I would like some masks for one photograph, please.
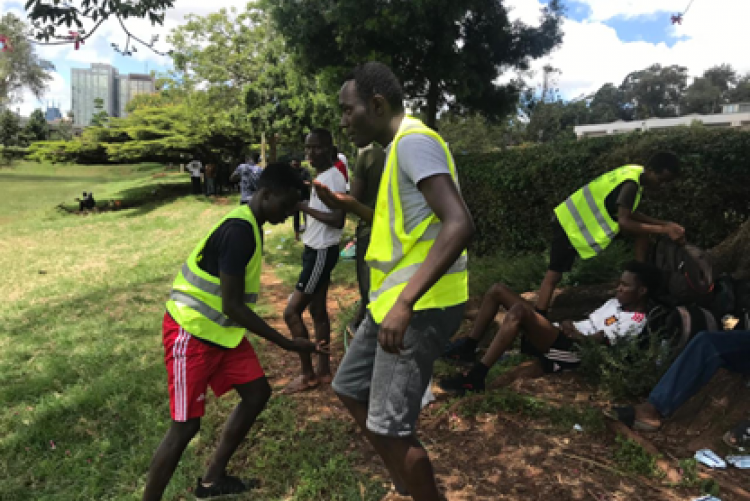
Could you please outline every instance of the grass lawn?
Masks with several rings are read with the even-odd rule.
[[[0,268],[5,273],[0,288],[0,386],[0,470],[4,471],[0,491],[1,500],[78,500],[139,499],[150,459],[170,421],[160,333],[164,304],[176,271],[197,241],[232,205],[213,204],[202,197],[187,196],[166,204],[158,202],[132,209],[88,215],[69,215],[54,207],[92,190],[97,199],[124,199],[150,192],[165,183],[189,184],[187,175],[165,174],[160,166],[54,166],[20,163],[13,169],[0,169],[0,232]],[[263,478],[265,488],[252,499],[330,500],[379,499],[383,487],[352,467],[345,427],[351,424],[333,420],[311,423],[304,429],[295,429],[295,401],[276,397],[263,417],[263,432],[254,437],[248,470],[241,472]],[[201,431],[185,455],[164,499],[184,499],[210,456],[221,425],[236,401],[212,399]],[[272,231],[268,245],[285,245],[274,233],[292,235],[291,228]]]

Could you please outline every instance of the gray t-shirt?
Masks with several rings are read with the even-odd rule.
[[[433,212],[417,185],[422,180],[435,175],[444,174],[451,175],[447,157],[443,148],[435,138],[422,134],[408,134],[398,141],[398,176],[399,190],[404,217],[405,231],[410,232],[421,222],[430,216]],[[385,148],[386,156],[390,155],[393,142]]]

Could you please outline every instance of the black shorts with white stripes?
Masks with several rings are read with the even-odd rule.
[[[315,249],[305,246],[302,256],[302,269],[296,285],[296,289],[305,294],[314,294],[320,286],[329,282],[331,273],[337,262],[339,257],[339,246],[335,245],[322,249]]]
[[[537,357],[540,359],[545,372],[551,373],[578,368],[581,360],[575,341],[566,336],[560,331],[554,343],[546,353],[539,350],[523,336],[521,343],[521,351],[526,354]]]

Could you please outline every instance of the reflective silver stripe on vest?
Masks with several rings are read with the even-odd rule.
[[[187,263],[184,263],[181,270],[183,276],[187,282],[204,292],[221,298],[221,288],[220,284],[216,284],[201,277],[192,271],[189,267]],[[253,304],[257,303],[258,295],[253,293],[246,293],[243,297],[244,304]]]
[[[571,198],[568,198],[565,203],[566,208],[569,210],[580,232],[589,246],[593,249],[596,254],[600,253],[603,250],[596,241],[586,226],[579,212]]]
[[[386,277],[379,289],[370,293],[370,302],[375,302],[380,295],[390,289],[399,285],[407,283],[423,263],[416,263],[395,271]],[[450,268],[446,271],[444,275],[452,274],[466,271],[468,260],[466,254],[460,256]]]
[[[185,305],[195,310],[211,321],[222,327],[242,327],[241,325],[225,316],[224,314],[214,309],[205,303],[188,294],[181,291],[172,290],[170,294],[170,299]]]
[[[583,189],[583,194],[588,206],[600,227],[604,232],[606,237],[610,240],[614,238],[617,235],[612,230],[606,220],[604,215],[597,205],[589,185],[586,185]]]

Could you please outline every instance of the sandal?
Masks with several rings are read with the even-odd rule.
[[[723,440],[726,445],[735,450],[741,450],[750,449],[750,420],[747,420],[740,423],[729,431],[724,434]]]
[[[201,478],[198,478],[197,486],[195,490],[195,496],[200,499],[212,498],[215,497],[240,494],[252,489],[259,488],[260,482],[256,479],[252,479],[244,481],[237,477],[225,475],[218,480],[214,482],[209,486],[203,485]]]
[[[634,406],[626,406],[622,407],[612,407],[611,409],[603,411],[604,415],[613,420],[621,422],[630,428],[636,431],[642,431],[651,432],[659,430],[660,426],[636,419],[636,412]]]

